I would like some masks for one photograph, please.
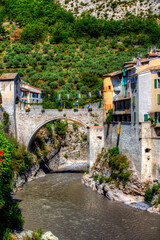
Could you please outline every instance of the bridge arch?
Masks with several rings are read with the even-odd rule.
[[[48,123],[56,120],[61,119],[69,120],[76,123],[80,124],[86,127],[86,128],[89,127],[85,122],[74,117],[58,116],[54,116],[54,117],[46,119],[47,120],[43,121],[36,126],[36,127],[31,133],[27,141],[27,148],[29,151],[32,141],[33,143],[33,140],[37,132],[44,126]]]

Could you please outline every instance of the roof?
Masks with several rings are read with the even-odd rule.
[[[109,76],[111,77],[122,74],[123,73],[122,70],[117,70],[119,71],[116,71],[103,75],[103,77],[108,77],[106,76],[110,77]]]
[[[156,66],[150,67],[143,69],[145,70],[142,70],[139,72],[132,74],[131,76],[137,75],[144,72],[149,71],[160,70],[160,65]]]
[[[14,80],[17,75],[17,73],[3,73],[0,78],[0,80]]]
[[[28,84],[23,84],[21,88],[25,88],[25,86],[27,86],[33,88],[37,90],[43,91],[44,90],[30,85]]]
[[[159,55],[160,54],[152,53],[148,53],[147,56],[154,57],[158,57]]]
[[[134,65],[135,64],[128,64],[124,67],[126,68],[131,68],[132,67],[133,69]],[[127,69],[127,70],[128,70],[129,69]]]
[[[138,62],[136,61],[127,61],[129,62],[124,62],[124,65],[129,64],[136,64]]]

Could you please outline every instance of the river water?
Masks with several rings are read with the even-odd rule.
[[[127,206],[121,203],[111,201],[96,192],[93,192],[90,188],[86,188],[81,182],[82,174],[78,173],[55,173],[53,174],[48,174],[46,177],[40,178],[25,185],[23,190],[14,194],[14,198],[20,200],[20,207],[25,220],[24,229],[36,230],[41,227],[45,231],[51,230],[60,240],[117,240],[160,240],[160,215],[153,214]]]

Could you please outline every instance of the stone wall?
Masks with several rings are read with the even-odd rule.
[[[134,166],[140,181],[145,181],[150,179],[153,180],[160,179],[160,138],[156,134],[154,128],[151,127],[149,122],[140,124],[122,123],[121,128],[119,140],[119,148],[121,153],[126,155],[130,161],[132,161],[133,166]],[[106,123],[104,129],[104,147],[107,149],[117,146],[117,140],[118,136],[117,132],[118,128],[118,124],[110,124],[109,129]]]
[[[88,144],[88,166],[91,167],[92,167],[98,155],[101,151],[104,146],[104,127],[102,126],[94,126],[86,128],[88,129],[87,133],[88,139],[87,138]]]

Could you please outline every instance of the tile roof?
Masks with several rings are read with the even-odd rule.
[[[32,86],[28,84],[24,84],[21,86],[25,88],[25,86],[27,86],[38,90],[43,91],[43,89]]]
[[[122,70],[117,70],[119,71],[116,71],[103,75],[103,77],[111,76],[112,77],[123,73]]]
[[[144,72],[149,71],[160,70],[160,65],[156,66],[149,67],[144,69],[139,72],[132,74],[131,76],[137,75]]]
[[[0,78],[0,80],[14,80],[17,75],[17,73],[3,73]]]

